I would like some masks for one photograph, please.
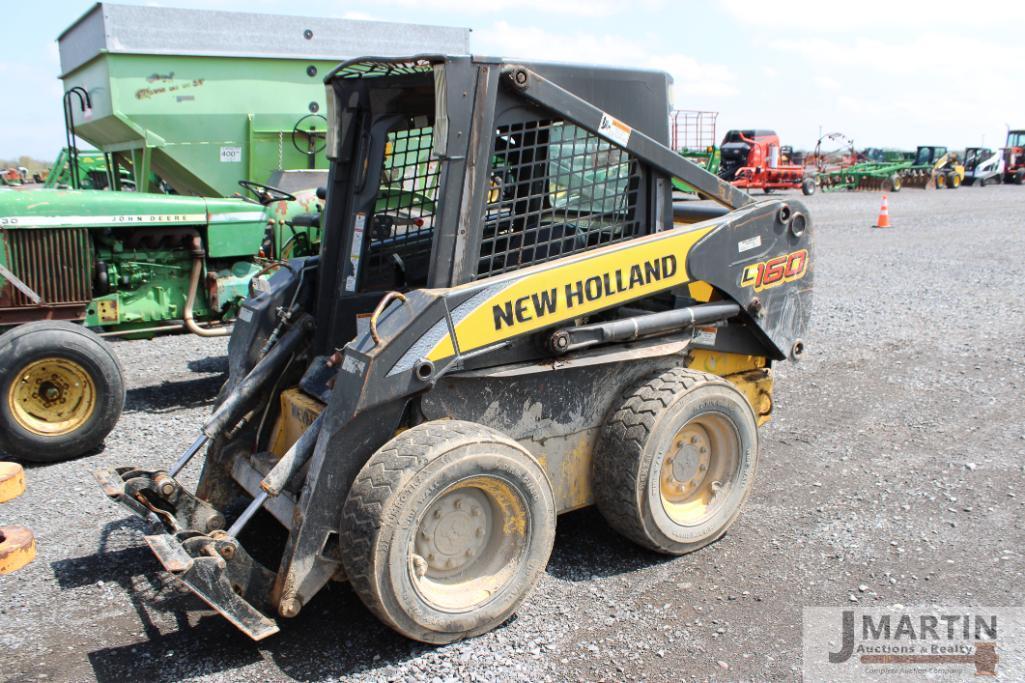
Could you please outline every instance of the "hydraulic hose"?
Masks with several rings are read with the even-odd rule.
[[[204,264],[205,251],[202,245],[202,241],[199,235],[194,235],[192,239],[192,266],[186,302],[183,314],[183,322],[188,331],[198,336],[205,337],[216,337],[229,335],[230,331],[229,327],[205,328],[200,326],[193,318],[193,309]]]
[[[277,376],[291,356],[307,339],[314,326],[312,316],[303,313],[282,336],[279,340],[217,408],[203,427],[202,432],[212,440],[221,433],[235,426],[242,417],[246,413],[259,401],[264,390]]]

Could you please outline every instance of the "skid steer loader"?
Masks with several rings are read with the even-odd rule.
[[[671,79],[666,73],[449,56],[420,56],[403,59],[364,58],[343,63],[328,76],[330,181],[320,223],[324,237],[319,256],[293,260],[245,303],[229,344],[230,377],[223,397],[194,442],[168,469],[119,468],[95,473],[105,493],[152,523],[146,541],[167,570],[254,640],[273,635],[331,580],[347,580],[366,606],[396,631],[423,642],[444,643],[486,632],[505,621],[534,587],[550,556],[558,513],[594,504],[615,529],[642,546],[670,555],[694,551],[719,538],[736,519],[752,487],[758,450],[758,428],[773,412],[771,363],[800,355],[812,300],[812,225],[804,206],[795,200],[754,199],[678,155],[670,148],[666,117]],[[673,209],[671,179],[677,177],[720,206]],[[195,492],[181,485],[180,472],[205,445],[205,459]],[[255,546],[274,536],[258,529],[265,523],[283,525],[288,537],[258,559]]]

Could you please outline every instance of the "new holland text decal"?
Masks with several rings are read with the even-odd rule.
[[[743,268],[740,284],[743,288],[753,286],[755,291],[759,291],[797,280],[805,275],[808,263],[808,252],[805,248],[791,253],[773,258],[768,260],[747,265]]]
[[[573,259],[527,269],[501,284],[496,292],[477,304],[464,316],[454,316],[454,327],[459,350],[463,353],[488,346],[518,335],[582,316],[689,282],[686,266],[687,255],[694,244],[717,226],[687,231],[669,231],[625,244],[584,253]],[[436,361],[456,354],[451,336],[445,335],[428,354],[428,359]]]
[[[596,301],[670,278],[676,275],[679,267],[675,253],[640,264],[634,264],[626,268],[619,268],[570,283],[561,288],[553,287],[521,296],[512,301],[508,300],[492,305],[495,331],[556,313],[559,308],[572,309]]]

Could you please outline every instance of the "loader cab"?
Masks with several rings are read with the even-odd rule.
[[[963,163],[967,171],[974,171],[982,164],[986,163],[994,157],[995,153],[993,149],[980,147],[971,147],[965,149]]]
[[[936,164],[941,158],[947,154],[947,148],[939,146],[918,146],[913,164],[914,166],[923,166]]]
[[[523,98],[502,70],[506,64],[498,60],[466,57],[420,57],[404,60],[344,63],[328,78],[330,131],[327,149],[332,162],[325,215],[318,306],[333,309],[330,337],[344,342],[356,335],[358,323],[387,292],[450,286],[492,277],[671,226],[671,191],[655,191],[653,174],[609,137],[600,137]],[[659,105],[668,106],[669,76],[662,72],[530,63],[529,68],[600,105],[604,110],[666,145],[670,132]],[[652,92],[663,94],[664,101],[652,104]]]

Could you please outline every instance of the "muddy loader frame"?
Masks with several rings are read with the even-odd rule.
[[[557,513],[595,503],[613,526],[641,545],[674,555],[697,549],[725,534],[751,488],[758,428],[772,414],[772,362],[800,356],[810,311],[813,275],[811,219],[799,201],[756,200],[683,158],[671,149],[665,115],[671,81],[666,73],[430,55],[398,59],[365,58],[344,63],[328,76],[330,174],[320,256],[295,260],[244,306],[230,343],[227,392],[191,446],[165,471],[127,467],[96,473],[105,493],[152,523],[148,544],[168,571],[255,640],[279,631],[278,618],[293,618],[331,580],[347,579],[368,608],[401,634],[440,644],[481,633],[501,624],[528,594],[548,561]],[[723,208],[710,220],[673,208],[672,179],[677,177]],[[246,535],[272,518],[286,528],[287,540],[259,562]],[[183,488],[178,475],[207,446],[196,492]]]

